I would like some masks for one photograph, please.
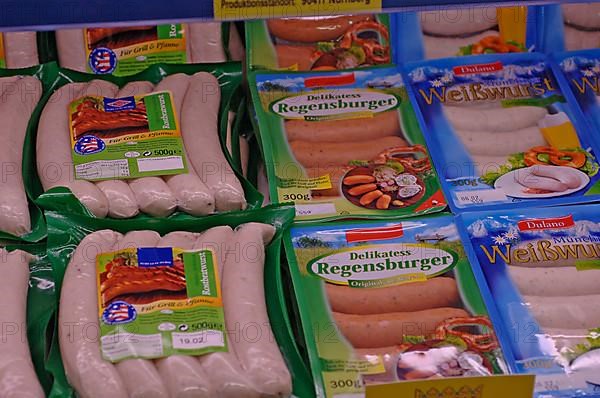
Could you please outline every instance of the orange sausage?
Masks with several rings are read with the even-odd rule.
[[[375,182],[375,177],[371,175],[353,175],[345,178],[344,177],[343,184],[345,185],[349,185],[366,184]]]
[[[436,277],[423,282],[412,282],[394,286],[379,288],[360,289],[326,283],[325,287],[329,302],[333,311],[342,313],[361,314],[370,314],[418,311],[441,307],[456,307],[460,305],[460,298],[455,280],[449,277]]]
[[[338,166],[348,166],[351,161],[355,160],[368,161],[372,160],[385,150],[391,148],[406,145],[406,141],[399,137],[385,137],[377,140],[340,142],[325,142],[291,141],[289,145],[297,160],[306,168],[312,168]]]
[[[275,48],[278,59],[278,68],[297,68],[298,71],[307,71],[311,69],[312,63],[311,58],[316,50],[315,46],[310,46],[276,45]]]
[[[379,209],[388,209],[391,201],[391,196],[386,194],[387,195],[383,195],[377,200],[376,204],[376,208]]]
[[[345,33],[352,24],[373,19],[373,15],[348,15],[315,19],[311,18],[291,18],[271,19],[266,22],[270,33],[280,39],[292,42],[314,43],[314,42],[335,40]]]
[[[375,200],[382,196],[383,194],[380,190],[376,190],[376,191],[369,192],[362,196],[359,202],[361,205],[366,206],[373,202]]]
[[[419,336],[433,334],[439,324],[448,319],[460,317],[469,317],[468,313],[462,309],[444,307],[413,312],[399,312],[382,314],[362,315],[346,314],[333,312],[334,318],[341,332],[355,348],[361,348],[382,347],[402,344],[404,335]]]
[[[365,184],[356,186],[348,190],[348,193],[353,196],[357,196],[362,195],[369,192],[374,191],[377,189],[377,185],[373,183],[369,183],[371,184]]]
[[[285,128],[287,135],[288,141],[300,140],[318,142],[323,141],[336,142],[340,141],[349,142],[360,140],[378,139],[383,137],[398,136],[402,133],[397,110],[376,113],[372,118],[361,118],[319,121],[289,120],[285,121]]]

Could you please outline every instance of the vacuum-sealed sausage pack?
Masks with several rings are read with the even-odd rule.
[[[600,69],[600,49],[591,49],[553,54],[558,79],[570,88],[570,94],[574,97],[574,101],[578,104],[586,120],[596,133],[600,128],[600,87],[599,83]],[[590,135],[599,143],[600,135],[594,133]]]
[[[80,29],[61,29],[56,31],[56,40],[60,66],[78,71],[99,74],[113,74],[117,76],[126,76],[141,72],[149,66],[159,63],[181,64],[186,63],[215,63],[230,60],[240,61],[244,53],[244,48],[234,24],[215,22],[198,22],[155,25],[86,28]]]
[[[516,207],[597,201],[599,170],[596,152],[586,124],[574,106],[566,100],[548,61],[542,54],[525,54],[505,54],[447,59],[422,63],[413,63],[406,66],[408,83],[411,88],[411,98],[418,105],[420,117],[434,162],[452,210],[459,211],[499,207]]]
[[[497,7],[493,6],[480,7],[458,6],[450,9],[445,7],[434,8],[426,11],[397,13],[392,16],[394,37],[398,37],[394,54],[397,63],[413,61],[495,53],[508,53],[538,51],[537,40],[542,7],[532,6]]]
[[[260,139],[265,156],[272,201],[295,202],[298,219],[337,218],[346,216],[403,217],[440,211],[445,208],[446,204],[426,146],[399,71],[394,68],[375,68],[361,70],[305,73],[281,72],[252,74],[250,78],[255,109],[258,115]]]
[[[57,328],[53,336],[59,343],[64,372],[54,383],[65,391],[74,390],[78,396],[153,397],[179,397],[188,395],[219,398],[267,396],[271,397],[310,396],[312,384],[298,352],[290,338],[285,312],[282,317],[274,281],[280,278],[279,264],[283,231],[293,221],[294,213],[290,206],[273,206],[268,208],[226,214],[203,219],[187,220],[178,219],[152,223],[144,220],[112,220],[47,212],[51,244],[48,249],[60,294]]]
[[[299,71],[338,70],[369,66],[390,64],[392,60],[393,41],[390,35],[390,16],[386,14],[366,14],[362,15],[326,16],[295,18],[286,18],[251,21],[246,21],[247,60],[251,69],[275,69]]]
[[[597,303],[600,298],[600,214],[598,205],[591,205],[506,211],[464,213],[460,216],[461,228],[472,263],[479,265],[473,267],[476,276],[489,291],[497,309],[502,347],[514,372],[536,374],[537,397],[554,397],[597,396],[600,383],[600,308]]]
[[[494,329],[465,253],[452,216],[438,216],[391,223],[380,221],[297,224],[290,229],[284,240],[310,361],[319,396],[329,397],[363,393],[366,384],[445,377],[474,376],[501,374],[507,371]]]
[[[249,203],[262,201],[257,193],[253,200],[245,194],[256,191],[231,164],[231,157],[224,145],[226,131],[234,132],[236,124],[227,111],[237,106],[241,76],[238,63],[226,63],[217,65],[154,65],[138,75],[125,77],[99,76],[64,70],[52,80],[29,125],[30,152],[35,148],[36,164],[28,161],[29,175],[37,175],[41,186],[32,194],[43,208],[90,214],[97,217],[130,218],[142,213],[154,217],[168,217],[179,211],[196,217],[220,212],[245,209]]]

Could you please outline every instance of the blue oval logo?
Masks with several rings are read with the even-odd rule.
[[[137,316],[137,312],[133,306],[126,302],[122,301],[115,301],[108,306],[103,312],[102,319],[105,324],[112,325],[124,324],[129,323],[135,320]]]
[[[87,135],[78,139],[75,144],[74,149],[77,154],[84,155],[88,155],[100,152],[104,150],[106,146],[105,142],[101,139],[95,136],[91,135]]]
[[[112,72],[116,69],[117,61],[117,57],[114,51],[109,48],[103,47],[100,47],[93,49],[89,56],[89,64],[92,71],[97,74],[107,74]]]

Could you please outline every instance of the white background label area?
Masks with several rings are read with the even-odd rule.
[[[489,189],[487,190],[473,190],[454,192],[455,197],[458,206],[464,206],[488,203],[491,202],[495,202],[506,201],[507,197],[504,191],[497,189]]]
[[[305,216],[327,214],[335,214],[336,210],[335,205],[331,203],[325,203],[321,204],[312,204],[308,205],[300,204],[295,204],[296,216]]]
[[[137,163],[139,172],[150,172],[154,171],[175,170],[184,169],[183,161],[181,156],[169,156],[167,157],[160,157],[143,159],[137,159]]]
[[[135,355],[149,357],[158,357],[163,355],[163,347],[161,334],[146,335],[130,333],[119,333],[103,336],[101,338],[101,346],[103,357],[108,360],[113,361],[117,361]]]
[[[207,347],[222,347],[225,345],[223,332],[216,330],[208,330],[194,333],[172,333],[172,348],[186,350],[184,349],[201,349]]]
[[[75,166],[76,178],[79,179],[94,180],[98,179],[117,178],[128,177],[130,173],[128,162],[125,158],[121,160],[99,160],[77,165]]]

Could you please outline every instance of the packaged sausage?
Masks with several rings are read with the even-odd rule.
[[[0,380],[0,396],[11,396],[24,394],[29,397],[44,398],[54,386],[54,377],[60,377],[58,370],[60,365],[54,360],[48,358],[52,343],[51,338],[56,310],[56,293],[52,268],[46,253],[46,243],[14,243],[4,243],[0,249],[0,264],[2,275],[0,294],[3,304],[0,308],[0,320],[3,326],[2,332]]]
[[[541,50],[547,53],[597,48],[600,47],[600,6],[596,3],[570,3],[556,4],[544,6],[543,26],[540,32],[540,44]]]
[[[597,131],[600,127],[600,88],[598,84],[598,78],[600,75],[600,49],[592,49],[558,53],[552,54],[555,61],[553,65],[557,71],[557,77],[560,83],[570,88],[570,90],[566,90],[565,94],[571,97],[576,104],[593,131]],[[599,142],[600,138],[599,134],[591,134],[591,137]]]
[[[294,71],[312,71],[339,70],[386,64],[392,63],[392,55],[393,41],[390,36],[390,16],[386,14],[366,14],[362,15],[323,16],[246,21],[247,61],[251,69],[287,70]]]
[[[461,5],[452,7],[442,6],[425,11],[392,14],[394,37],[398,37],[395,54],[396,63],[472,55],[539,51],[537,47],[538,33],[542,26],[541,21],[544,7],[536,6],[493,7],[489,6],[476,7]]]
[[[159,63],[181,64],[186,63],[217,63],[229,60],[240,61],[244,53],[243,44],[234,24],[215,22],[187,23],[117,27],[99,27],[79,29],[61,29],[56,31],[56,41],[60,66],[82,72],[98,74],[113,74],[117,76],[128,76],[142,71],[151,65]]]
[[[295,202],[298,219],[330,219],[351,216],[380,217],[403,217],[440,211],[446,206],[435,171],[432,166],[428,151],[407,95],[400,72],[394,68],[375,68],[348,71],[303,73],[283,72],[252,74],[250,78],[254,106],[258,116],[260,139],[264,154],[272,201]]]
[[[321,396],[330,397],[362,393],[366,385],[370,384],[444,377],[475,376],[501,374],[507,371],[495,331],[476,283],[452,216],[416,218],[403,222],[359,221],[294,225],[285,237],[286,251],[314,379]]]
[[[599,206],[592,205],[546,208],[534,208],[497,211],[465,213],[460,216],[461,233],[465,238],[467,250],[474,266],[473,271],[480,282],[486,281],[491,296],[486,296],[496,304],[502,346],[514,372],[536,374],[536,397],[560,397],[597,396],[600,383],[600,295]]]
[[[420,117],[436,168],[441,177],[446,196],[453,211],[471,210],[476,208],[515,207],[597,201],[598,164],[593,143],[586,125],[564,95],[546,58],[541,54],[503,54],[449,59],[406,65],[407,77],[411,87],[411,98],[418,105]]]
[[[36,187],[26,167],[22,166],[35,162],[29,152],[30,142],[27,137],[28,123],[46,87],[45,80],[56,76],[57,68],[52,63],[23,69],[0,69],[0,89],[2,93],[2,101],[0,101],[0,117],[3,122],[0,128],[0,142],[5,143],[0,148],[0,159],[2,163],[2,177],[0,181],[0,209],[0,239],[14,241],[37,242],[45,238],[46,230],[43,214],[37,206],[31,202],[32,190]]]
[[[74,390],[79,396],[112,395],[121,397],[138,396],[174,397],[189,394],[208,397],[277,396],[313,396],[313,384],[293,339],[285,304],[280,300],[283,289],[280,263],[282,234],[294,218],[294,210],[289,206],[273,206],[263,209],[229,213],[204,219],[171,219],[158,223],[139,219],[121,220],[99,219],[81,215],[64,215],[53,211],[47,212],[51,243],[48,250],[60,292],[59,310],[56,334],[68,385],[63,387],[64,391]]]
[[[47,209],[60,209],[93,215],[97,217],[130,218],[142,214],[154,217],[167,217],[177,213],[199,216],[251,207],[260,204],[263,199],[231,164],[232,158],[224,146],[226,132],[230,126],[236,130],[238,123],[228,119],[229,110],[236,110],[240,103],[241,72],[237,63],[218,65],[156,65],[138,75],[125,77],[104,76],[98,77],[64,69],[53,81],[49,91],[42,100],[29,128],[30,141],[35,143],[37,164],[28,164],[30,173],[39,177],[41,185],[34,193],[38,204]]]

